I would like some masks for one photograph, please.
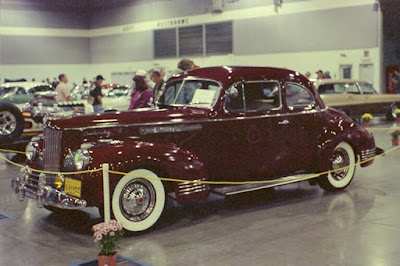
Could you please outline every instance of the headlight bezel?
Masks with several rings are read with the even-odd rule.
[[[74,163],[76,170],[80,171],[84,169],[89,165],[91,157],[89,151],[86,149],[80,149],[76,151],[75,151],[73,155]]]
[[[26,145],[25,152],[27,160],[32,161],[33,161],[38,158],[39,152],[39,144],[37,142],[31,141]]]

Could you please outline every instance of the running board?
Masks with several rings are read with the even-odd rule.
[[[317,174],[298,174],[300,175],[289,176],[274,180],[274,182],[255,184],[233,185],[229,185],[214,187],[210,188],[212,192],[220,195],[225,195],[225,196],[254,191],[262,189],[275,187],[292,183],[298,182],[315,178]]]

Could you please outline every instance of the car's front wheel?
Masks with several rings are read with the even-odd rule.
[[[15,140],[19,138],[23,131],[24,127],[24,118],[20,110],[13,104],[4,102],[0,102],[0,144],[10,144]]]
[[[347,187],[351,182],[354,176],[356,167],[355,163],[356,159],[355,154],[353,148],[349,144],[345,142],[341,142],[334,149],[330,159],[330,168],[331,172],[327,174],[321,176],[316,179],[320,187],[324,189],[329,191],[333,191],[343,189]]]
[[[166,201],[164,185],[157,177],[155,173],[146,169],[137,169],[130,172],[129,175],[124,175],[118,183],[114,191],[112,198],[112,208],[115,219],[123,224],[124,229],[129,231],[138,232],[146,230],[155,225],[161,216],[164,210]],[[133,176],[130,175],[137,175],[138,177]]]

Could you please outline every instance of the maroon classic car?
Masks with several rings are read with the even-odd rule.
[[[158,101],[157,107],[132,111],[47,120],[43,136],[34,140],[27,147],[27,165],[33,169],[66,172],[99,169],[103,163],[110,163],[110,170],[132,174],[128,175],[110,174],[110,185],[112,214],[129,231],[143,231],[153,226],[159,219],[166,205],[166,195],[183,204],[207,199],[210,192],[227,195],[286,184],[312,178],[325,190],[339,190],[348,186],[354,177],[357,160],[362,162],[361,168],[372,164],[372,160],[365,161],[383,151],[375,146],[373,135],[355,123],[344,114],[334,109],[327,108],[308,80],[296,72],[283,69],[259,67],[230,67],[225,66],[198,69],[175,75],[167,82]],[[13,189],[23,198],[27,196],[38,200],[39,205],[52,209],[77,209],[89,206],[103,207],[103,188],[101,172],[74,175],[62,174],[38,174],[29,170],[21,170],[20,176],[12,180]],[[256,181],[275,180],[270,182],[234,185],[193,183],[193,181]],[[181,182],[162,182],[157,176],[184,180]],[[309,174],[326,172],[318,177]]]

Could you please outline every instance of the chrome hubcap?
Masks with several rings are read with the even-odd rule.
[[[10,112],[8,111],[1,111],[0,114],[0,135],[10,135],[16,128],[17,124],[15,116]]]
[[[120,197],[120,204],[123,215],[128,219],[135,222],[141,221],[145,219],[150,215],[154,208],[156,200],[156,196],[154,188],[151,183],[144,179],[135,179],[126,185],[123,190]]]
[[[337,181],[339,181],[345,178],[346,177],[349,170],[348,166],[350,165],[350,159],[348,153],[343,149],[339,148],[334,151],[332,158],[332,170],[334,170],[338,169],[337,171],[331,172],[331,176]]]

